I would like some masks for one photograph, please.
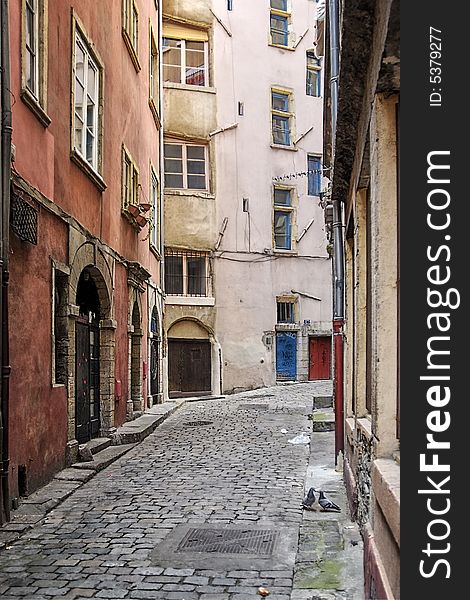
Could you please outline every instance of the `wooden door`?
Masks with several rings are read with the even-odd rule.
[[[296,380],[297,370],[297,333],[285,331],[276,333],[276,378],[279,380]]]
[[[77,321],[75,330],[76,346],[75,391],[75,403],[76,437],[79,443],[85,443],[98,434],[100,425],[99,396],[99,332],[98,327],[85,323]]]
[[[169,393],[170,397],[175,397],[210,394],[211,392],[211,346],[209,341],[197,340],[169,340],[168,344],[169,378]]]
[[[309,380],[321,380],[330,379],[331,375],[331,337],[310,337],[309,342]]]

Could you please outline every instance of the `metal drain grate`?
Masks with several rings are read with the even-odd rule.
[[[278,532],[270,530],[255,530],[196,528],[192,528],[186,534],[177,547],[177,552],[188,551],[195,552],[231,554],[255,554],[261,556],[271,556],[273,552],[277,538]]]
[[[187,426],[203,426],[212,424],[214,422],[207,420],[200,420],[196,421],[191,421],[186,423]]]

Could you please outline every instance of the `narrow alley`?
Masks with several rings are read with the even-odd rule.
[[[17,540],[0,551],[0,594],[4,600],[21,597],[39,600],[57,597],[77,600],[81,598],[143,598],[185,600],[240,600],[262,596],[264,587],[272,600],[355,600],[363,597],[362,543],[357,526],[349,518],[342,475],[334,469],[334,431],[312,432],[312,413],[328,416],[329,408],[314,410],[314,397],[331,395],[331,381],[276,386],[217,399],[185,403],[147,438],[86,483]],[[323,512],[316,502],[309,511],[302,508],[302,497],[311,486],[324,490],[330,498],[341,506],[341,512]],[[296,444],[289,442],[304,431],[312,443]]]

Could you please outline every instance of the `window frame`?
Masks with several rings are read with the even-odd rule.
[[[139,206],[139,195],[140,175],[139,170],[129,151],[124,144],[122,144],[121,165],[121,192],[122,210],[127,213],[129,210],[129,206]],[[129,166],[129,178],[126,177],[126,167]]]
[[[165,190],[188,191],[196,193],[210,193],[210,179],[209,175],[210,163],[209,148],[207,144],[195,142],[188,142],[176,140],[164,140],[163,159],[163,164],[164,186]],[[200,147],[204,149],[204,174],[205,188],[192,188],[188,187],[187,150],[188,147]],[[169,145],[182,147],[182,155],[181,159],[182,163],[182,173],[167,173],[165,166],[165,158],[169,158],[171,160],[176,160],[172,157],[165,157],[165,149]],[[183,186],[181,187],[167,186],[166,181],[166,174],[181,175],[183,180]]]
[[[321,59],[316,57],[314,50],[308,50],[306,53],[306,95],[313,97],[321,98],[321,73],[322,69],[321,64]],[[309,93],[309,77],[313,73],[315,76],[314,93]],[[312,57],[317,61],[316,65],[309,64],[309,58]],[[310,89],[312,89],[312,85],[310,82]]]
[[[149,194],[151,205],[151,231],[149,239],[151,248],[157,253],[160,258],[161,255],[161,194],[160,181],[158,177],[157,172],[152,163],[150,163]]]
[[[285,0],[285,9],[280,9],[272,6],[270,1],[270,14],[269,33],[270,45],[282,48],[290,48],[291,36],[291,8],[289,0]],[[277,21],[285,23],[285,30],[282,30],[284,37],[284,43],[280,43],[274,40],[273,31],[273,25],[272,21],[273,17]],[[274,33],[280,33],[278,31]]]
[[[134,66],[138,73],[141,69],[139,58],[139,11],[135,0],[122,0],[122,35]]]
[[[160,54],[157,39],[151,22],[150,21],[149,34],[149,104],[157,126],[160,127]]]
[[[322,186],[322,156],[320,155],[308,153],[307,156],[307,170],[308,174],[307,181],[307,196],[314,196],[318,197],[320,195]],[[310,173],[310,162],[312,158],[318,161],[319,169],[320,172],[318,174],[314,173]],[[318,188],[315,187],[318,185]]]
[[[210,87],[209,72],[209,50],[208,41],[198,40],[194,40],[178,37],[174,37],[170,34],[164,35],[162,37],[162,76],[164,84],[175,85],[188,86],[193,89],[205,89]],[[204,45],[204,85],[199,85],[188,83],[186,81],[186,65],[187,61],[186,52],[187,52],[186,45],[187,42],[194,42],[196,41]],[[164,50],[165,46],[165,40],[171,40],[181,42],[181,51],[180,78],[179,82],[165,80],[165,66],[170,66],[174,68],[178,68],[178,65],[169,65],[165,63],[165,54]]]
[[[276,296],[276,325],[291,325],[297,323],[297,298],[290,296]],[[285,305],[290,306],[291,320],[280,320],[279,315],[282,310],[280,310],[280,305]]]
[[[71,72],[71,118],[70,141],[71,159],[93,182],[102,193],[107,187],[102,177],[103,157],[103,110],[104,70],[103,63],[74,10],[72,16],[72,49]],[[79,40],[86,54],[92,61],[96,68],[96,109],[94,122],[96,132],[95,139],[96,147],[94,151],[93,165],[88,161],[82,151],[77,148],[75,144],[76,109],[75,98],[76,68],[76,58],[77,40]]]
[[[293,130],[295,114],[293,110],[293,95],[291,91],[277,88],[271,88],[271,129],[272,145],[282,148],[293,148],[294,145],[293,140],[294,137]],[[288,124],[287,135],[288,144],[276,141],[274,131],[274,119],[281,119]],[[288,111],[281,110],[274,108],[274,99],[275,95],[286,97]]]
[[[169,275],[169,270],[165,268],[165,293],[169,296],[174,296],[194,298],[207,298],[211,297],[212,290],[209,252],[179,250],[170,248],[165,248],[164,253],[164,258],[165,264],[169,257],[178,257],[182,259],[181,280],[182,293],[168,292],[167,279],[166,279]],[[205,294],[194,294],[189,293],[188,259],[192,259],[193,258],[199,258],[204,259],[204,273],[203,278]]]
[[[21,87],[20,96],[22,100],[30,109],[45,128],[51,123],[51,119],[47,113],[47,93],[48,49],[48,0],[22,0],[21,7]],[[34,22],[35,42],[33,50],[35,57],[35,65],[34,70],[36,82],[34,89],[28,84],[27,71],[28,56],[27,33],[28,29],[27,18],[27,4],[35,3],[36,8]]]
[[[273,222],[272,229],[273,249],[277,252],[291,252],[295,251],[295,239],[294,232],[296,216],[295,188],[291,186],[277,185],[273,185]],[[288,232],[289,240],[289,247],[282,247],[277,245],[276,236],[276,216],[277,212],[283,214],[289,217],[289,228]],[[290,204],[276,203],[276,190],[289,192]],[[287,237],[287,232],[284,236]]]

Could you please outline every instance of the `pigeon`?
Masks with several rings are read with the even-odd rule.
[[[323,491],[319,491],[319,503],[323,510],[329,510],[331,509],[339,511],[341,510],[339,506],[333,502],[333,501],[326,497]]]
[[[315,492],[316,491],[312,486],[308,491],[307,495],[304,498],[302,502],[303,506],[308,507],[309,507],[314,503],[316,499],[314,491]]]

